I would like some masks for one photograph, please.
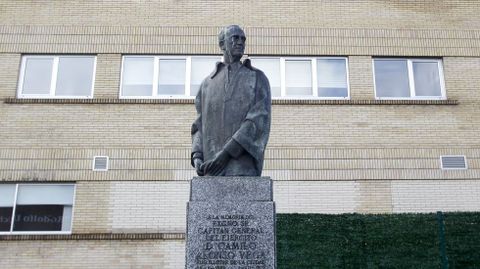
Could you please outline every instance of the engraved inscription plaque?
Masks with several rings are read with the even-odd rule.
[[[187,209],[187,234],[186,269],[275,269],[275,208],[270,194],[255,194],[259,188],[271,188],[271,180],[267,178],[257,178],[258,182],[251,178],[246,179],[218,178],[203,178],[199,181],[192,183],[191,199]],[[231,189],[227,197],[219,197],[223,187]],[[201,190],[203,194],[213,192],[218,195],[202,195],[200,200],[194,199],[200,197],[194,193]]]

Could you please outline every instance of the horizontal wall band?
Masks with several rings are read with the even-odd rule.
[[[265,55],[363,55],[386,56],[429,56],[433,57],[454,56],[480,56],[480,31],[455,29],[446,30],[436,29],[376,29],[354,28],[283,28],[261,27],[245,27],[248,39],[246,54]],[[0,27],[0,53],[92,53],[153,54],[220,54],[217,42],[217,34],[220,27],[163,26],[159,27],[85,26],[46,26],[24,25],[6,25]]]
[[[32,241],[39,240],[43,241],[50,240],[185,240],[185,233],[142,233],[138,234],[134,233],[99,233],[97,234],[81,234],[59,235],[0,235],[0,241]]]
[[[3,101],[8,104],[194,104],[194,99],[120,99],[106,98],[84,99],[32,99],[10,98],[5,98]],[[308,99],[302,100],[274,99],[271,104],[278,105],[458,105],[460,101],[451,99],[447,100],[320,100]]]
[[[291,180],[306,181],[341,180],[438,179],[451,180],[480,178],[480,145],[466,145],[453,148],[439,144],[431,147],[394,148],[333,148],[314,146],[283,147],[278,145],[268,146],[266,153],[263,174],[279,181]],[[196,174],[190,163],[190,147],[186,145],[182,147],[124,148],[4,148],[0,151],[0,182],[36,182],[107,181],[171,181],[186,182]],[[468,170],[442,170],[440,164],[440,155],[461,155],[467,158]],[[98,155],[109,156],[109,170],[105,172],[92,171],[92,157]]]

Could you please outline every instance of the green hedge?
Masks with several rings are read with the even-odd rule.
[[[349,214],[337,215],[309,214],[277,214],[277,241],[278,269],[349,268],[430,268],[457,268],[480,268],[480,213],[444,213],[444,228],[445,236],[444,247],[447,260],[442,261],[441,240],[441,226],[437,214],[396,214],[374,215]]]

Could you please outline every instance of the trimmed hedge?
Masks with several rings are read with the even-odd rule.
[[[279,269],[352,268],[443,268],[441,250],[439,222],[436,214],[395,214],[373,215],[350,214],[336,215],[312,214],[277,214],[277,255]],[[444,213],[445,246],[449,268],[480,268],[480,213]]]

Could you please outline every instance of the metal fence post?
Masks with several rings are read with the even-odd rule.
[[[437,211],[437,217],[439,236],[439,243],[442,266],[442,269],[449,269],[448,258],[446,254],[446,250],[445,231],[445,226],[443,213],[441,211]]]

